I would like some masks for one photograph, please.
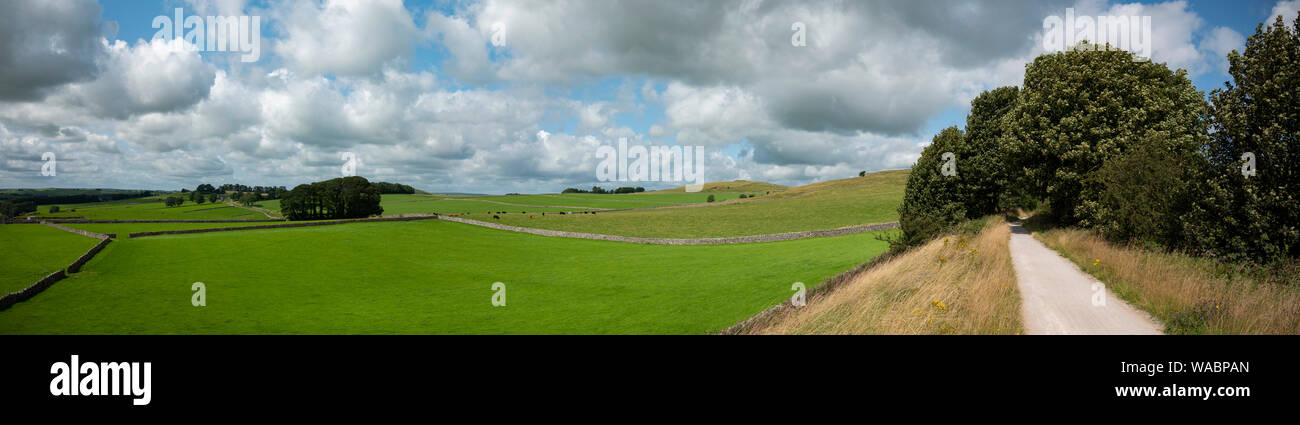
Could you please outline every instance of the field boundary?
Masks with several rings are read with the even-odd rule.
[[[112,224],[167,223],[244,223],[265,222],[267,223],[288,221],[285,219],[253,219],[245,220],[223,219],[177,219],[173,220],[161,219],[116,220],[105,220],[85,219],[63,220],[54,219],[42,221],[53,223],[86,224]]]
[[[805,296],[805,305],[812,302],[824,295],[831,292],[857,276],[902,254],[886,251],[850,269],[824,280],[806,291]],[[761,325],[774,318],[778,317],[794,308],[793,304],[791,299],[785,299],[780,303],[732,325],[717,333],[721,335],[738,335]]]
[[[900,227],[897,222],[852,226],[834,229],[729,237],[713,238],[649,238],[587,233],[561,231],[514,226],[485,222],[457,217],[441,216],[443,220],[496,229],[546,236],[624,242],[646,244],[671,245],[708,245],[770,242],[845,235],[882,230],[892,230]]]
[[[45,221],[41,221],[39,224],[65,231],[82,235],[98,239],[116,238],[116,234],[112,233],[104,234],[66,227],[58,224]]]
[[[106,234],[102,234],[69,228],[41,221],[40,224],[89,237],[95,238],[101,241],[84,253],[65,268],[56,271],[48,275],[29,286],[20,290],[0,296],[0,310],[4,310],[19,302],[24,301],[33,297],[64,278],[70,273],[78,273],[82,266],[91,259],[112,241],[112,237]]]
[[[288,223],[265,225],[196,229],[188,229],[161,231],[150,231],[129,233],[130,238],[136,238],[146,236],[216,232],[283,228],[304,227],[358,223],[377,222],[422,220],[439,218],[438,214],[427,215],[421,214],[419,215],[409,215],[390,217],[321,221]]]

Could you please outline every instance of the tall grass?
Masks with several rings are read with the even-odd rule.
[[[992,217],[985,220],[981,230],[942,237],[900,255],[861,274],[836,290],[814,296],[804,307],[791,308],[750,329],[747,333],[766,334],[1016,334],[1022,331],[1019,294],[1016,290],[1016,280],[1008,248],[1010,231],[1001,217]]]
[[[1110,243],[1098,234],[1082,229],[1060,228],[1034,233],[1040,240],[1107,284],[1120,297],[1155,316],[1167,325],[1164,333],[1193,334],[1300,334],[1300,287],[1271,282],[1259,274],[1241,273],[1233,267],[1208,259],[1181,254]]]

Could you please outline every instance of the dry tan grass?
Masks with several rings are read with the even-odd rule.
[[[1167,325],[1166,333],[1259,334],[1300,334],[1300,288],[1271,284],[1262,284],[1249,277],[1216,273],[1216,265],[1210,260],[1194,258],[1181,254],[1154,251],[1109,243],[1095,233],[1078,229],[1054,229],[1034,234],[1043,242],[1107,284],[1108,288],[1135,306],[1154,315]]]
[[[1021,332],[1020,302],[1008,247],[1009,229],[1000,217],[995,217],[976,235],[953,235],[935,240],[866,271],[834,290],[814,296],[804,307],[787,309],[746,332],[760,334],[1015,334]]]

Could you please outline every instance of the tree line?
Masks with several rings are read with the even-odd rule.
[[[590,190],[586,190],[574,188],[567,188],[562,191],[562,193],[581,193],[604,194],[614,194],[637,193],[645,192],[647,190],[643,187],[619,187],[613,190],[602,188],[594,185]]]
[[[1020,207],[1035,208],[1055,223],[1093,229],[1115,241],[1147,243],[1195,254],[1264,263],[1300,255],[1300,171],[1293,169],[1300,161],[1300,17],[1289,26],[1280,16],[1272,25],[1259,24],[1242,52],[1234,51],[1227,56],[1231,81],[1205,95],[1190,82],[1185,70],[1170,70],[1166,65],[1138,59],[1128,52],[1083,43],[1067,51],[1042,55],[1027,64],[1023,87],[1003,87],[982,93],[972,101],[965,130],[950,126],[935,136],[912,169],[899,211],[902,235],[894,245],[908,246],[923,243],[956,223]]]

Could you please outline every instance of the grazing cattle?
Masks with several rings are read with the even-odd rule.
[[[529,215],[529,217],[531,220],[534,216],[533,215]]]
[[[497,215],[493,215],[493,218],[499,220],[500,218],[501,217]]]

